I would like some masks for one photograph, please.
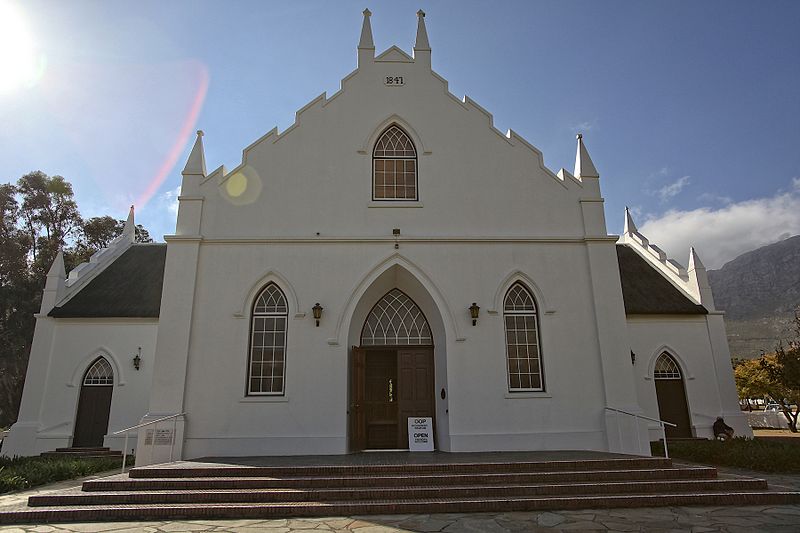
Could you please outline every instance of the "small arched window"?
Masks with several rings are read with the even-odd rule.
[[[656,361],[654,369],[654,379],[660,380],[667,379],[682,379],[681,369],[673,357],[668,352],[663,352]]]
[[[417,153],[411,138],[400,128],[396,125],[392,125],[384,131],[377,141],[373,153],[373,200],[418,200],[417,173]]]
[[[249,395],[279,395],[284,393],[288,311],[287,301],[283,293],[275,283],[269,283],[255,300],[252,310],[247,389]]]
[[[508,291],[504,300],[504,320],[506,339],[509,391],[544,391],[539,336],[538,320],[536,304],[530,291],[522,284],[517,282]]]
[[[102,386],[113,385],[113,370],[109,362],[103,357],[98,357],[89,368],[84,376],[83,385],[88,386]]]

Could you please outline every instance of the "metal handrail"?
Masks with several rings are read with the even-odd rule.
[[[170,458],[170,463],[173,459],[173,456],[176,433],[177,418],[186,415],[186,412],[176,414],[154,420],[123,429],[112,433],[114,436],[125,432],[125,438],[123,448],[123,459],[121,472],[124,473],[126,464],[127,454],[127,447],[130,431],[161,422],[166,420],[173,419],[173,429],[171,441]],[[152,442],[155,443],[155,436]]]
[[[639,414],[633,413],[619,409],[606,406],[605,409],[615,412],[655,422],[659,424],[661,428],[664,445],[665,458],[669,459],[667,444],[665,426],[677,427],[677,425],[669,422]],[[638,430],[638,422],[636,431],[637,437],[637,446],[639,451],[641,452],[641,441],[640,434]],[[622,445],[622,438],[621,427],[618,420],[617,422],[620,444],[620,448]]]

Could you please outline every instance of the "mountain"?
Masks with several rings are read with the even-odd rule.
[[[726,324],[732,357],[757,357],[762,351],[771,352],[780,340],[784,341],[793,337],[791,325],[795,310],[800,304],[800,234],[743,254],[724,265],[720,270],[708,270],[709,281],[712,287],[716,308],[726,311]]]

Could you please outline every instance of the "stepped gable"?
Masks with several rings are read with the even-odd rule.
[[[49,317],[64,318],[120,317],[159,318],[164,269],[166,257],[166,244],[133,244],[122,254],[65,303],[50,310]]]
[[[686,296],[636,252],[628,246],[623,244],[617,244],[617,251],[625,310],[627,315],[638,314],[708,314],[706,308],[694,302]]]

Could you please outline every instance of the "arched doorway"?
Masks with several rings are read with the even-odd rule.
[[[681,438],[692,437],[691,426],[683,377],[680,367],[672,356],[666,352],[662,352],[656,361],[654,369],[654,378],[660,419],[675,424],[675,427],[666,426],[666,438]]]
[[[368,314],[361,330],[360,345],[353,347],[350,382],[351,386],[351,446],[354,450],[373,449],[408,449],[407,418],[412,417],[435,417],[434,382],[434,353],[432,332],[425,315],[414,301],[400,289],[394,288],[382,296]]]
[[[102,447],[104,437],[108,430],[108,426],[113,388],[113,370],[109,362],[103,357],[98,357],[89,367],[84,375],[80,392],[73,439],[73,447]]]

